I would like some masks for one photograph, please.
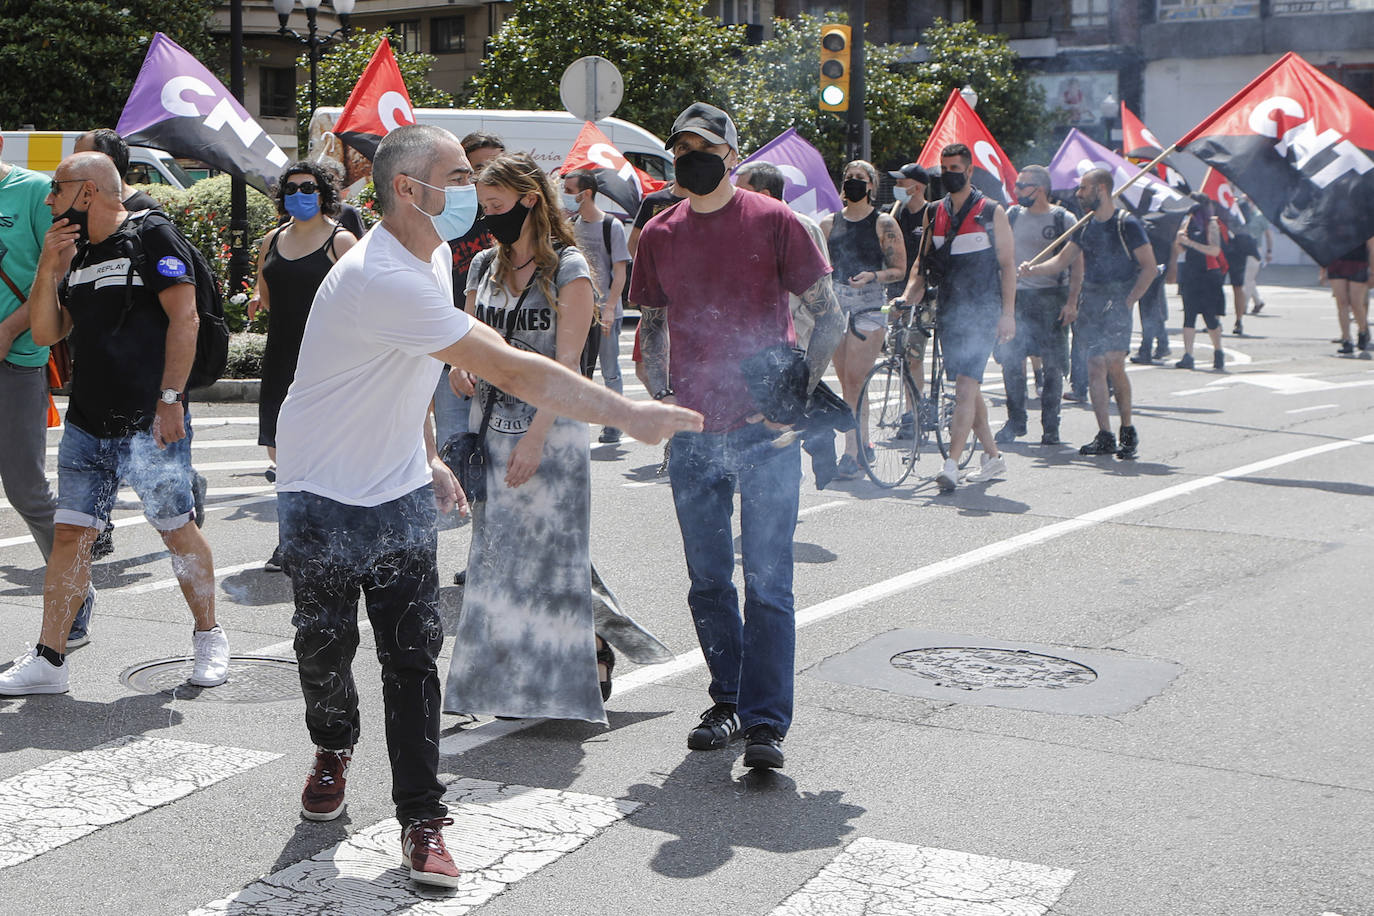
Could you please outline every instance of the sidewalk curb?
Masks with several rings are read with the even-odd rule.
[[[188,394],[188,400],[194,402],[250,402],[255,403],[259,401],[261,383],[259,379],[222,379],[206,387],[191,390]]]

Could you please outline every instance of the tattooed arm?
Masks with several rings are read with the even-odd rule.
[[[669,387],[669,335],[665,309],[661,308],[641,307],[641,315],[639,327],[641,355],[648,388],[651,395]],[[676,399],[664,399],[671,403],[676,403]]]
[[[801,296],[801,307],[814,318],[815,323],[806,352],[806,362],[809,372],[808,390],[813,390],[821,380],[829,364],[832,354],[841,341],[845,330],[845,322],[832,286],[831,275],[827,272]],[[645,345],[646,365],[648,351]]]
[[[900,282],[906,278],[906,252],[899,224],[891,215],[884,213],[879,216],[877,227],[880,245],[884,258],[884,268],[875,273],[875,281],[886,284]]]

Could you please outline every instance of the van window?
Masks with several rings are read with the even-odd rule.
[[[673,169],[671,161],[659,156],[632,151],[625,154],[627,160],[637,167],[656,179],[667,181],[673,181]]]

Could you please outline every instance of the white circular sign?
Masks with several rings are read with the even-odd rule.
[[[617,67],[610,60],[595,56],[587,56],[576,60],[565,69],[560,81],[560,97],[566,109],[576,117],[585,121],[596,121],[611,115],[622,101],[624,93],[623,79]]]

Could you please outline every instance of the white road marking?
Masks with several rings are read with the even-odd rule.
[[[802,509],[798,511],[798,518],[803,517],[833,508],[846,505],[853,500],[839,499]]]
[[[1243,384],[1264,388],[1281,395],[1293,395],[1374,386],[1374,380],[1338,383],[1311,377],[1310,373],[1294,374],[1259,372],[1222,376],[1202,387],[1172,392],[1172,396],[1182,397],[1215,392],[1222,388]]]
[[[206,513],[244,507],[264,502],[269,502],[275,500],[275,494],[257,498],[247,498],[234,500],[218,505],[206,506]],[[148,524],[147,519],[142,515],[112,520],[111,525],[116,528]],[[32,534],[0,539],[0,548],[33,543]]]
[[[275,491],[275,485],[271,484],[232,487],[207,488],[206,499],[215,498],[236,497],[266,493]],[[122,487],[116,495],[115,509],[140,509],[143,505],[132,488]],[[0,509],[12,508],[7,500],[0,500]]]
[[[130,735],[93,749],[57,759],[0,782],[0,869],[23,862],[105,827],[123,821],[282,756],[276,753]]]
[[[1316,405],[1284,411],[1287,414],[1296,414],[1320,410],[1336,408],[1339,405],[1333,404]]]
[[[410,881],[408,867],[402,864],[399,824],[392,818],[358,831],[346,841],[274,873],[232,895],[189,912],[188,916],[233,916],[270,913],[279,916],[350,913],[464,914],[472,911],[517,882],[572,851],[637,808],[637,803],[576,793],[495,783],[462,777],[449,785],[444,797],[454,823],[444,829],[445,843],[463,877],[455,890],[425,890]]]
[[[198,438],[193,441],[192,448],[193,454],[198,451],[213,449],[242,448],[263,448],[258,443],[257,439],[226,439],[204,440]],[[59,446],[49,446],[46,450],[47,456],[57,456]]]
[[[1268,469],[1352,446],[1374,443],[1374,432],[1358,438],[1339,440],[1287,453],[1174,485],[989,544],[836,597],[796,612],[796,626],[799,630],[821,621],[914,589],[930,582],[1028,549],[1156,504]],[[640,667],[615,679],[615,695],[620,696],[702,666],[706,661],[697,647],[663,664]],[[491,726],[482,722],[441,739],[440,752],[446,755],[456,755],[488,742],[492,738],[480,733]]]
[[[200,473],[219,471],[254,470],[260,473],[268,469],[269,463],[265,456],[259,460],[214,462],[205,463],[197,462],[194,469]],[[54,471],[48,471],[45,476],[50,480],[55,480],[58,474]]]
[[[906,916],[960,916],[979,912],[1001,916],[1039,916],[1048,912],[1075,876],[1074,871],[956,851],[861,837],[852,842],[824,868],[773,910],[771,916],[817,916],[821,914],[902,914]]]
[[[171,578],[105,591],[101,594],[118,595],[137,595],[175,588],[179,586],[179,581],[175,578]],[[215,568],[215,580],[221,579],[226,576],[253,569],[261,569],[265,561],[260,559],[250,562]]]

